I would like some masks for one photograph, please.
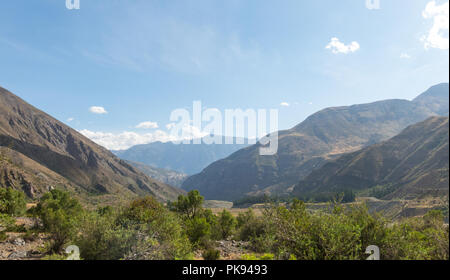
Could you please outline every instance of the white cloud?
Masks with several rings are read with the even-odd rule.
[[[188,139],[201,138],[209,134],[208,133],[202,132],[197,128],[189,125],[185,125],[182,130],[183,137],[178,137],[171,135],[171,134],[161,130],[157,130],[153,133],[148,133],[142,134],[130,131],[126,131],[119,133],[115,133],[96,131],[91,131],[86,129],[78,131],[82,134],[101,146],[111,150],[120,150],[127,149],[135,145],[146,144],[159,141],[162,142],[166,142],[184,140]]]
[[[71,122],[75,120],[73,119],[75,118],[71,117],[67,119],[67,122]]]
[[[400,58],[406,59],[410,59],[411,57],[409,54],[405,53],[401,53],[400,56]]]
[[[421,39],[423,40],[425,49],[434,48],[445,50],[449,50],[449,40],[448,36],[449,28],[449,1],[441,5],[437,5],[436,1],[432,1],[427,4],[425,9],[422,13],[422,16],[426,19],[433,19],[433,25],[426,36]]]
[[[158,122],[154,122],[149,121],[145,122],[142,122],[137,125],[136,128],[151,129],[155,129],[159,127],[157,123]]]
[[[332,41],[326,46],[326,49],[330,49],[334,54],[338,54],[341,53],[346,54],[355,52],[360,49],[360,46],[358,42],[354,41],[352,42],[348,45],[346,45],[339,40],[338,38],[334,37],[330,40]]]
[[[107,112],[104,107],[98,106],[93,106],[89,108],[89,110],[91,113],[98,114],[107,114]]]
[[[279,106],[288,107],[290,106],[290,104],[286,102],[283,102],[279,104],[281,105]]]
[[[177,124],[173,123],[170,123],[166,125],[166,129],[169,130],[170,130]]]
[[[145,144],[158,141],[165,142],[176,140],[166,133],[166,132],[159,130],[154,133],[141,134],[134,132],[126,131],[119,133],[97,132],[84,129],[79,132],[98,144],[108,149],[113,150],[120,150],[129,148],[134,145]]]

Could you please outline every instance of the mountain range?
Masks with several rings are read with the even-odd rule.
[[[187,190],[198,189],[207,199],[230,200],[235,200],[248,195],[257,195],[262,193],[279,194],[290,194],[298,182],[306,178],[312,171],[321,167],[327,162],[347,153],[352,153],[369,146],[386,140],[398,134],[408,126],[422,121],[433,116],[448,116],[449,89],[447,82],[432,87],[413,100],[385,100],[372,103],[341,107],[327,108],[312,115],[304,121],[291,129],[279,132],[279,144],[278,153],[273,156],[259,156],[260,143],[242,149],[224,159],[214,162],[201,172],[186,179],[182,185],[183,189]]]
[[[127,161],[126,162],[139,170],[150,177],[156,180],[170,185],[176,187],[180,187],[184,181],[189,175],[183,173],[171,170],[154,167],[139,162]]]
[[[167,143],[157,142],[134,146],[126,150],[112,151],[114,154],[123,159],[135,162],[139,162],[147,165],[153,167],[165,169],[191,175],[199,172],[212,163],[228,156],[242,148],[249,146],[246,144],[206,144],[201,141],[201,144],[175,144],[172,142],[165,142]],[[233,143],[237,143],[237,138],[233,138]],[[225,143],[225,137],[222,137],[222,143]],[[247,143],[246,139],[241,139],[245,143]]]
[[[0,163],[1,185],[24,190],[31,197],[38,196],[49,189],[56,188],[67,189],[81,198],[85,201],[95,203],[116,202],[131,197],[142,195],[151,195],[163,201],[174,199],[184,191],[152,179],[134,167],[117,157],[109,151],[93,142],[61,122],[30,105],[7,90],[0,87]]]
[[[449,190],[449,117],[432,117],[422,122],[409,126],[398,135],[384,142],[372,145],[359,151],[344,155],[335,160],[328,162],[323,166],[310,174],[295,187],[294,194],[299,195],[335,193],[346,190],[350,190],[383,199],[413,199],[428,196],[448,196]]]

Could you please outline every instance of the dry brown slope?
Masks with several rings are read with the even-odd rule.
[[[89,194],[98,195],[116,195],[120,197],[132,197],[138,195],[152,195],[161,200],[173,199],[183,191],[153,180],[118,158],[104,148],[96,144],[66,125],[32,106],[8,91],[0,87],[0,145],[7,147],[20,153],[32,160],[60,175]]]

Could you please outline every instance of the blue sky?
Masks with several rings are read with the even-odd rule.
[[[81,10],[66,10],[65,0],[3,0],[0,5],[0,86],[6,88],[32,104],[110,148],[123,148],[130,145],[164,138],[171,111],[178,108],[191,108],[193,100],[201,100],[204,106],[224,110],[230,108],[279,108],[279,128],[284,129],[292,127],[313,113],[326,107],[356,104],[394,98],[412,99],[435,83],[448,82],[449,69],[448,30],[448,1],[412,0],[380,0],[380,9],[367,10],[366,0],[322,0],[310,1],[288,0],[273,1],[259,0],[197,0],[193,1],[135,0],[80,0]]]

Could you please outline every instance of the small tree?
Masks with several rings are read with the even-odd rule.
[[[221,213],[218,218],[217,227],[218,225],[220,235],[222,239],[227,239],[233,232],[235,228],[236,224],[236,220],[229,211],[228,211],[224,209]]]
[[[79,220],[83,212],[83,210],[78,200],[73,198],[66,192],[55,189],[45,194],[41,199],[36,209],[36,213],[42,220],[44,230],[51,234],[52,240],[53,242],[51,246],[50,251],[55,253],[59,253],[66,242],[74,238],[78,231]]]
[[[201,212],[203,208],[202,207],[204,201],[204,197],[200,195],[199,191],[197,190],[193,190],[188,193],[187,196],[179,195],[178,200],[171,205],[173,210],[181,214],[186,216],[189,219],[193,219],[198,216]]]
[[[15,190],[11,188],[0,188],[0,213],[17,216],[23,214],[26,209],[26,202],[24,193],[20,191]]]

